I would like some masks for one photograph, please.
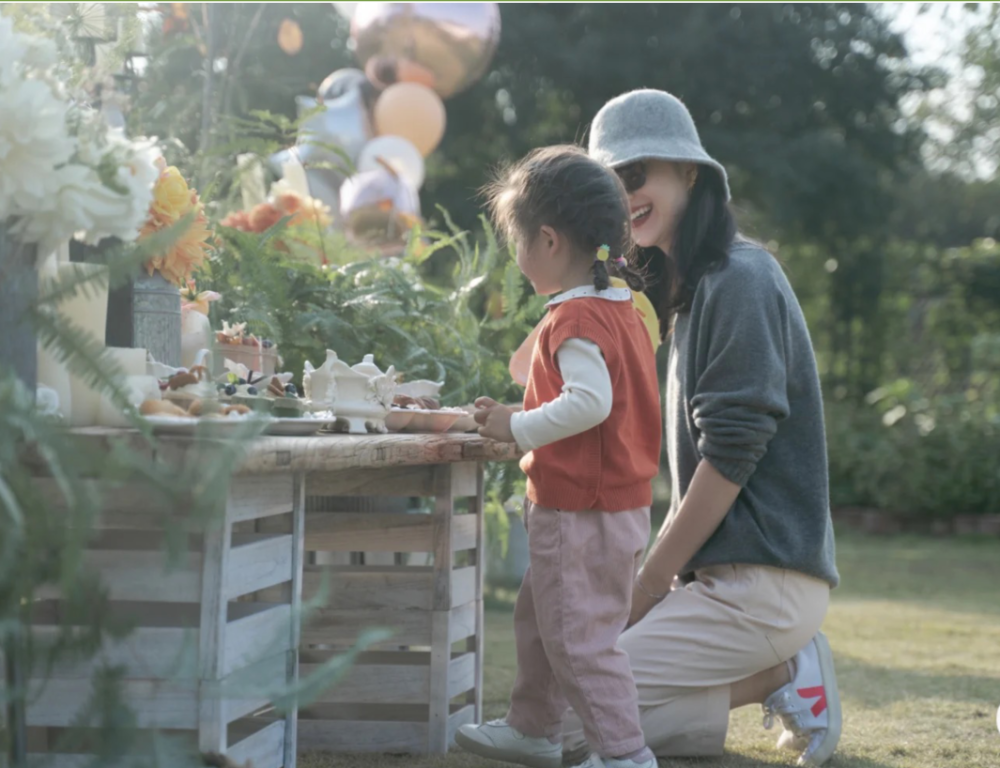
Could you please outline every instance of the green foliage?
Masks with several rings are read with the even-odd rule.
[[[482,244],[454,225],[443,211],[447,232],[414,230],[402,259],[367,258],[330,269],[279,248],[281,224],[260,235],[219,228],[225,245],[212,260],[199,286],[216,290],[224,297],[212,307],[214,321],[247,322],[254,333],[278,342],[285,369],[300,375],[306,360],[319,366],[329,348],[350,363],[371,352],[382,367],[393,365],[407,380],[426,379],[446,381],[442,393],[445,404],[469,404],[479,395],[521,400],[507,372],[507,358],[542,314],[539,299],[526,297],[522,278],[514,265],[502,265],[501,251],[487,226]],[[503,274],[508,310],[501,319],[483,323],[475,308],[492,289],[497,273]],[[447,285],[434,284],[425,277],[432,260],[444,259],[449,266]],[[335,263],[345,254],[333,254]]]

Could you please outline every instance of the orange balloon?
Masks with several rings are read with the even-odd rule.
[[[372,112],[378,135],[397,135],[409,140],[425,157],[436,148],[444,134],[446,120],[445,109],[440,97],[427,86],[411,82],[400,82],[386,88],[379,97]]]
[[[303,45],[303,34],[298,23],[291,19],[284,19],[281,23],[278,33],[278,43],[280,48],[288,55],[295,55],[300,51]]]

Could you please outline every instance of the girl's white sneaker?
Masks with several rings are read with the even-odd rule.
[[[527,737],[501,719],[478,725],[464,725],[460,727],[455,736],[456,743],[468,751],[486,758],[528,766],[532,768],[562,768],[562,743],[554,744],[545,738]]]
[[[833,755],[840,738],[842,727],[841,706],[831,650],[824,634],[820,631],[807,646],[795,656],[796,670],[795,679],[771,695],[763,705],[765,728],[772,728],[776,717],[780,719],[785,729],[779,739],[778,746],[800,751],[799,765],[820,766]]]

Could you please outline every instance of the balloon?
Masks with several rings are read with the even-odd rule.
[[[442,101],[433,90],[417,83],[398,83],[389,87],[379,96],[373,111],[377,134],[401,136],[407,139],[425,156],[434,150],[443,136],[445,127],[445,110]]]
[[[354,240],[377,244],[401,243],[405,234],[419,218],[419,199],[415,191],[401,178],[386,168],[380,168],[375,170],[359,173],[346,180],[340,190],[340,212],[345,222],[348,235]]]
[[[377,56],[370,59],[365,66],[365,74],[370,82],[378,89],[383,89],[397,82],[414,82],[433,88],[435,84],[435,78],[432,72],[427,68],[408,60],[389,56]]]
[[[320,100],[329,101],[340,97],[353,90],[357,90],[367,79],[365,73],[359,69],[345,68],[333,72],[325,78],[318,88],[317,95]]]
[[[306,167],[320,163],[329,163],[339,168],[345,166],[344,158],[325,145],[332,145],[340,148],[352,163],[356,161],[358,154],[364,145],[372,136],[371,126],[359,91],[353,90],[335,99],[324,102],[322,111],[306,119],[301,123],[297,143],[297,150],[301,161]],[[297,97],[297,103],[301,114],[314,106],[316,102],[308,97]]]
[[[408,59],[433,72],[437,93],[446,98],[468,87],[478,80],[486,70],[498,44],[500,31],[500,15],[497,3],[402,3],[364,2],[356,9],[352,22],[352,35],[358,60],[363,65],[374,56],[393,56]]]
[[[422,186],[425,175],[425,169],[423,157],[410,141],[398,136],[387,135],[376,138],[367,143],[360,153],[357,163],[358,172],[377,170],[386,164],[408,184],[411,189],[418,190]]]
[[[351,20],[359,3],[357,2],[332,2],[332,4],[338,13],[346,19]]]
[[[283,52],[289,55],[295,55],[300,51],[303,45],[303,33],[298,23],[290,19],[284,19],[281,23],[278,33],[278,43]]]

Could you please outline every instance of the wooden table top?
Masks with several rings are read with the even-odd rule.
[[[359,435],[327,434],[304,437],[263,436],[239,443],[217,439],[198,440],[179,436],[161,436],[153,444],[135,430],[95,427],[73,429],[68,432],[70,439],[79,442],[81,451],[110,451],[112,444],[123,444],[130,450],[156,456],[168,462],[189,460],[192,452],[223,450],[225,446],[231,446],[243,453],[238,463],[237,474],[335,471],[356,468],[379,468],[479,461],[510,461],[518,459],[521,454],[515,445],[502,443],[473,434],[446,433],[440,434],[403,433]]]

